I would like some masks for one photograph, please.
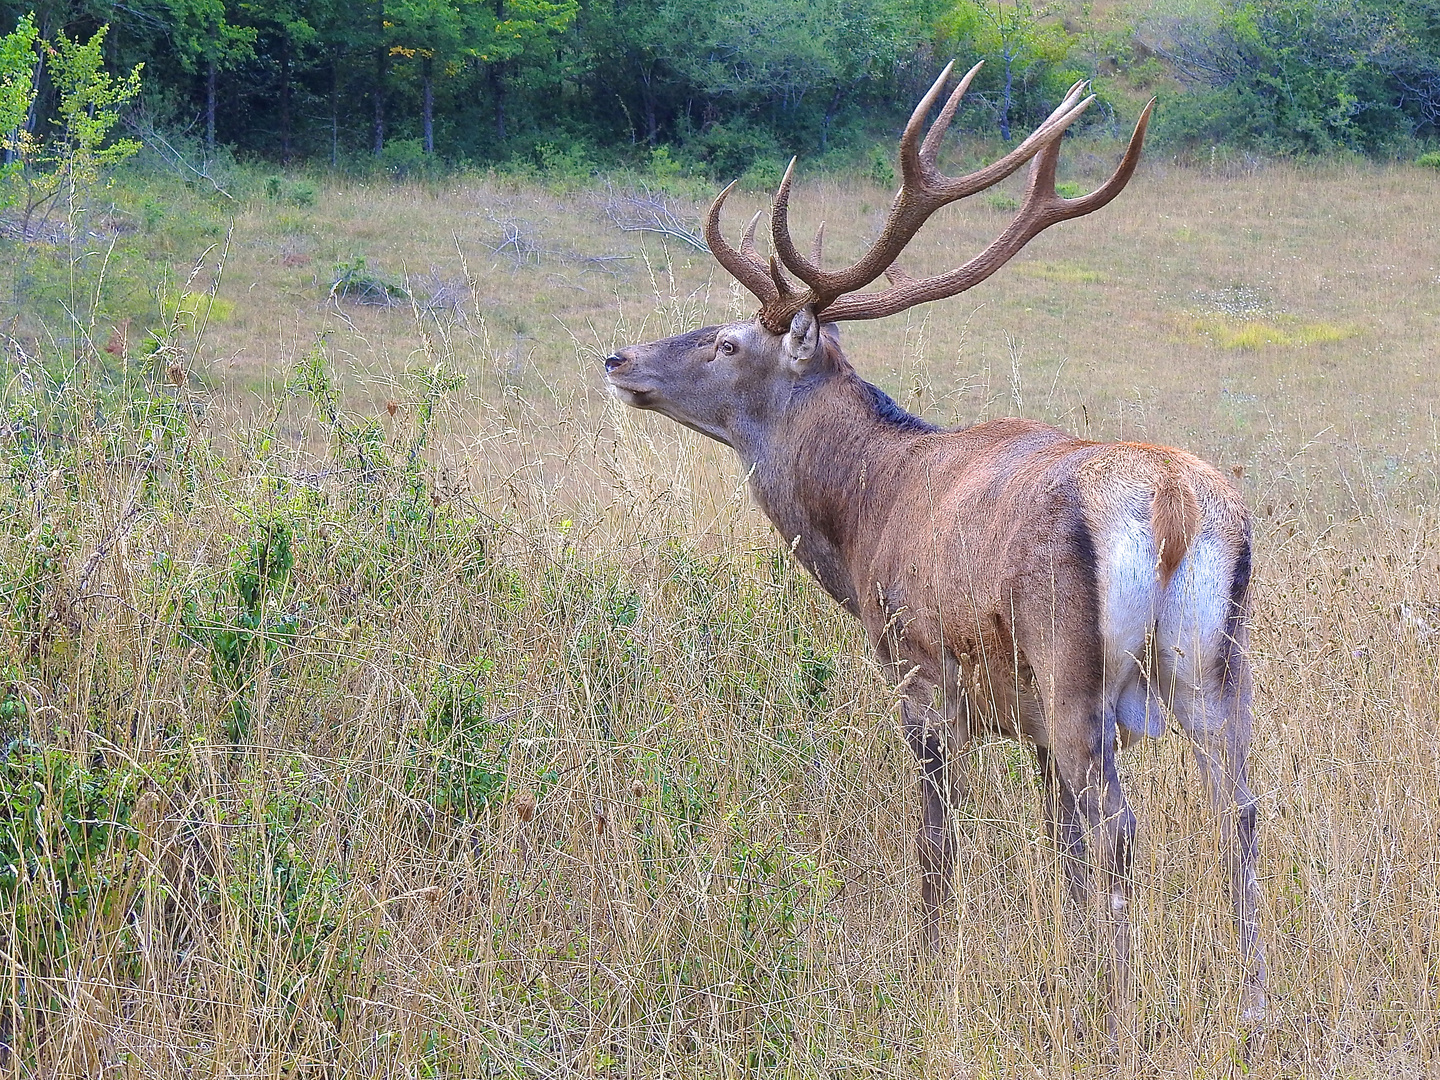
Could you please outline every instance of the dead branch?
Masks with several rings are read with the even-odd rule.
[[[665,195],[642,188],[636,191],[617,191],[610,186],[602,208],[609,221],[622,232],[652,232],[677,240],[703,252],[709,252],[709,247],[700,232],[698,220],[676,206]]]

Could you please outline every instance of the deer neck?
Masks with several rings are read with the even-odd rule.
[[[795,555],[835,600],[858,616],[860,595],[853,568],[868,563],[868,547],[879,543],[896,488],[892,478],[913,445],[939,429],[906,413],[882,392],[847,370],[813,385],[797,384],[789,402],[752,453],[740,452],[750,466],[751,493]]]

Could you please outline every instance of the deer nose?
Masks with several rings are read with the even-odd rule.
[[[626,358],[617,352],[607,357],[604,362],[606,371],[609,372],[614,370],[625,362]]]

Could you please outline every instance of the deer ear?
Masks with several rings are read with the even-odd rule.
[[[782,345],[785,358],[793,370],[800,374],[806,370],[819,351],[820,325],[813,312],[808,307],[802,309],[793,316],[789,330],[784,336]]]

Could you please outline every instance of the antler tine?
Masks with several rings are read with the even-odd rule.
[[[726,199],[738,184],[737,179],[719,193],[712,204],[704,226],[704,237],[714,257],[733,277],[766,306],[776,299],[776,288],[763,261],[759,257],[754,246],[754,232],[759,215],[751,222],[741,242],[741,248],[738,252],[725,241],[720,225],[721,212]]]
[[[919,304],[953,296],[980,283],[1011,259],[1030,239],[1053,224],[1094,212],[1117,196],[1130,179],[1139,160],[1148,123],[1155,104],[1153,97],[1142,112],[1123,158],[1111,176],[1090,194],[1073,199],[1064,199],[1055,191],[1055,171],[1060,149],[1058,139],[1048,143],[1034,156],[1024,201],[1012,224],[981,253],[951,272],[922,280],[911,279],[902,273],[887,274],[893,286],[883,292],[843,296],[815,314],[824,322],[878,318],[894,314]]]
[[[790,239],[788,225],[788,202],[795,169],[798,159],[795,155],[791,157],[772,202],[771,215],[771,225],[772,247],[778,254],[784,247],[793,250],[793,244]],[[790,265],[788,258],[785,265]]]
[[[953,58],[942,70],[915,108],[902,134],[900,141],[900,159],[902,178],[901,196],[910,185],[912,180],[919,180],[922,149],[919,145],[920,135],[925,119],[953,70],[954,64]],[[968,79],[974,74],[973,70],[962,82],[968,87]]]
[[[794,314],[793,310],[788,310],[792,305],[797,311],[800,304],[794,301],[803,299],[805,295],[795,289],[782,272],[778,259],[772,254],[769,260],[769,273],[778,295],[774,303],[766,307],[773,307],[777,313],[784,311],[783,320],[788,323],[789,316]]]
[[[818,267],[822,259],[825,223],[822,219],[813,240],[811,249],[810,260]]]
[[[945,176],[935,169],[931,161],[924,162],[926,184],[938,206],[970,196],[995,185],[1012,174],[1046,146],[1059,143],[1060,137],[1084,112],[1094,100],[1094,95],[1083,96],[1088,82],[1081,80],[1072,86],[1061,103],[1039,127],[1009,153],[991,164],[965,176],[953,178]]]
[[[1093,101],[1093,96],[1081,99],[1087,83],[1077,82],[1050,116],[1021,144],[997,162],[961,178],[946,177],[932,165],[941,139],[978,68],[972,68],[949,98],[922,146],[919,136],[929,109],[933,106],[954,66],[949,63],[917,106],[901,138],[900,153],[902,183],[880,237],[860,259],[845,269],[827,272],[798,252],[788,232],[788,203],[795,163],[792,158],[772,206],[772,247],[784,266],[808,287],[816,310],[825,309],[843,295],[859,290],[880,276],[938,208],[994,185],[1018,169],[1044,147],[1056,142]]]
[[[742,235],[739,252],[749,260],[764,263],[755,245],[755,236],[758,224],[764,211],[756,211],[747,225]]]
[[[881,238],[862,259],[846,270],[827,274],[818,267],[818,257],[807,261],[795,248],[788,231],[788,200],[796,159],[791,157],[772,207],[772,245],[783,264],[810,288],[818,309],[846,292],[861,288],[880,275],[935,207],[923,209],[911,229],[896,229],[897,222],[909,217],[916,194],[924,188],[923,150],[920,146],[920,135],[927,116],[953,71],[954,60],[947,63],[913,111],[900,140],[901,189],[897,194]],[[947,104],[935,126],[944,129],[978,69],[978,65],[968,73]]]
[[[928,132],[919,150],[918,160],[925,165],[933,166],[942,140],[969,86],[984,64],[983,59],[970,69],[953,92]]]
[[[1152,97],[1142,112],[1122,160],[1110,177],[1099,187],[1087,195],[1061,200],[1067,208],[1066,218],[1076,217],[1091,213],[1103,207],[1115,198],[1128,183],[1140,159],[1145,133],[1157,99]],[[1053,163],[1051,169],[1051,179],[1053,184]]]

